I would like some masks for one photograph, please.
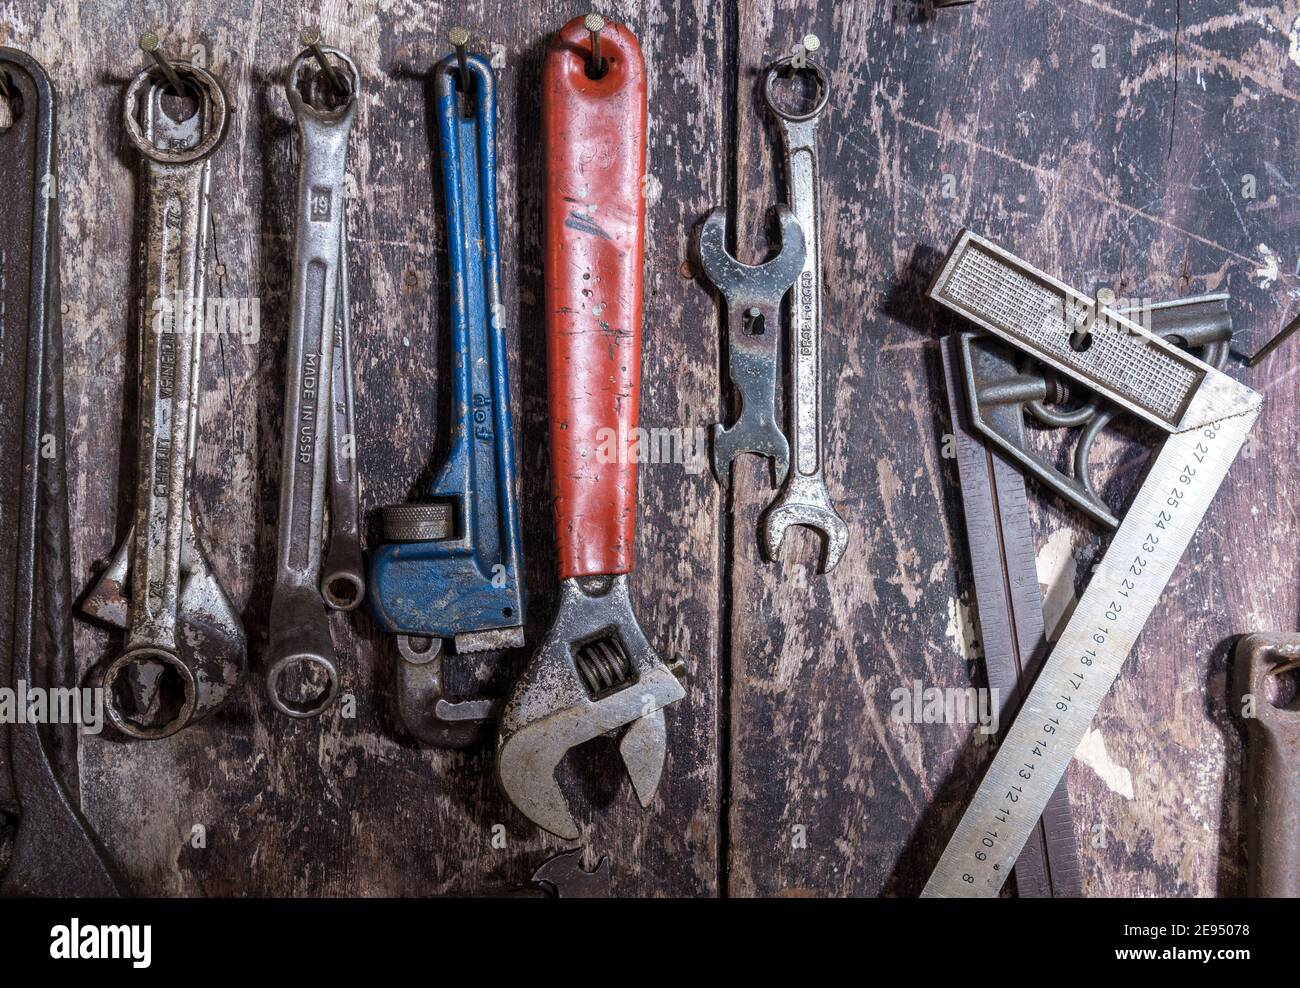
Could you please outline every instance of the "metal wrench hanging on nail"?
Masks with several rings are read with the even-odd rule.
[[[169,64],[195,105],[193,113],[178,121],[162,105],[175,86],[157,65],[141,71],[127,87],[124,117],[128,137],[143,158],[146,202],[142,300],[140,305],[137,485],[134,523],[107,568],[82,603],[83,612],[128,630],[126,651],[109,665],[104,675],[106,708],[115,726],[133,738],[165,738],[216,709],[240,680],[246,663],[246,640],[240,620],[212,571],[190,496],[197,431],[197,399],[200,375],[202,314],[205,310],[210,161],[225,137],[230,112],[227,98],[218,80],[204,69],[179,60]]]
[[[741,399],[737,420],[729,427],[716,422],[711,429],[714,476],[725,489],[729,484],[732,461],[742,452],[753,452],[771,459],[775,484],[786,478],[789,467],[789,445],[776,420],[776,392],[779,380],[780,309],[782,301],[804,267],[806,248],[803,230],[788,207],[779,205],[776,210],[781,230],[781,248],[778,254],[762,264],[751,266],[736,260],[726,248],[726,209],[716,208],[708,215],[699,234],[698,253],[705,275],[725,298],[728,323],[728,374]]]
[[[265,680],[271,700],[278,710],[297,719],[318,715],[336,699],[340,682],[326,608],[351,610],[365,594],[356,521],[356,482],[349,445],[351,422],[350,350],[344,210],[347,145],[361,80],[353,61],[334,47],[301,51],[291,66],[286,90],[298,127],[300,158],[295,246],[291,292],[276,580],[271,609]],[[328,487],[335,521],[328,566],[322,576],[325,495]],[[291,672],[304,676],[303,690],[315,694],[301,699],[286,680]],[[324,687],[310,678],[324,676]],[[332,58],[320,67],[312,63]]]
[[[522,554],[505,329],[501,299],[496,198],[496,85],[489,61],[465,54],[463,48],[434,66],[433,87],[436,99],[450,274],[453,407],[453,442],[428,491],[429,500],[383,508],[385,541],[372,554],[370,608],[379,626],[397,636],[396,709],[403,726],[422,741],[442,747],[463,747],[487,735],[501,703],[487,699],[450,699],[443,688],[443,664],[452,644],[461,663],[469,656],[523,645],[525,596],[521,578]],[[467,40],[463,32],[452,41]]]
[[[580,832],[554,776],[559,762],[570,749],[605,733],[620,732],[619,751],[641,805],[650,805],[662,774],[668,747],[664,708],[685,696],[682,685],[651,647],[632,613],[628,590],[635,535],[637,472],[634,450],[639,404],[645,206],[646,72],[639,45],[631,31],[591,15],[570,21],[549,43],[542,70],[542,124],[546,141],[545,286],[551,467],[560,581],[560,607],[545,640],[513,690],[501,716],[497,764],[500,784],[515,806],[539,826],[564,839],[575,840]],[[611,435],[618,437],[614,456],[601,455]]]
[[[803,57],[800,69],[812,73],[819,88],[814,107],[800,114],[783,107],[774,90],[780,75],[794,68],[792,56],[768,65],[764,82],[764,99],[778,123],[784,148],[786,180],[789,188],[790,207],[802,228],[808,249],[790,304],[789,373],[792,393],[787,408],[792,464],[782,490],[762,519],[768,557],[778,559],[787,528],[796,524],[819,530],[825,540],[821,572],[829,572],[838,563],[848,543],[848,528],[832,506],[824,475],[821,358],[822,251],[817,123],[829,100],[829,82],[824,72],[813,60]]]

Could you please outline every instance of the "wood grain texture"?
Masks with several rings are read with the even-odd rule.
[[[1293,164],[1285,154],[1296,134],[1295,4],[1247,8],[1237,3],[1083,3],[983,3],[926,19],[913,4],[745,4],[740,8],[739,119],[739,198],[742,230],[759,230],[759,210],[781,193],[773,132],[763,126],[752,73],[807,31],[818,34],[834,91],[823,134],[829,476],[854,533],[843,563],[826,579],[808,574],[814,546],[778,567],[760,563],[752,531],[768,496],[756,475],[737,507],[731,589],[731,893],[915,894],[924,884],[989,756],[970,727],[892,721],[890,693],[898,687],[967,685],[979,672],[953,462],[943,456],[942,379],[935,340],[956,327],[922,301],[928,276],[961,227],[971,226],[1084,291],[1110,285],[1123,297],[1159,299],[1216,290],[1231,290],[1240,348],[1250,352],[1283,322],[1295,291]],[[1227,709],[1225,663],[1230,637],[1255,628],[1295,626],[1297,553],[1287,476],[1296,423],[1287,382],[1297,359],[1293,350],[1252,372],[1235,360],[1228,370],[1268,395],[1253,447],[1235,468],[1096,723],[1087,764],[1077,758],[1068,775],[1089,895],[1240,895],[1240,739]],[[1035,513],[1041,578],[1065,577],[1065,600],[1084,582],[1103,540],[1081,520],[1041,497]],[[1143,460],[1132,444],[1116,440],[1097,459],[1111,498],[1130,490]],[[1061,587],[1049,596],[1049,615],[1060,613]],[[1244,198],[1246,175],[1255,176],[1256,198]]]
[[[433,167],[427,74],[454,22],[470,26],[474,49],[494,54],[499,78],[500,194],[505,296],[519,437],[531,643],[537,643],[553,612],[555,578],[546,463],[546,401],[540,282],[541,180],[538,81],[544,38],[573,15],[572,4],[328,3],[299,11],[253,2],[127,5],[23,2],[5,9],[3,37],[46,63],[59,91],[74,570],[84,582],[130,521],[131,459],[121,451],[134,425],[133,238],[137,164],[121,136],[123,85],[142,63],[135,39],[156,26],[174,56],[196,46],[227,88],[235,109],[229,137],[213,161],[211,294],[260,300],[261,335],[205,339],[196,494],[220,579],[242,610],[251,641],[252,675],[228,710],[166,742],[130,745],[103,735],[82,741],[81,778],[88,815],[122,862],[135,892],[155,894],[431,894],[524,882],[554,844],[510,808],[494,784],[491,751],[423,751],[398,730],[385,704],[393,652],[364,615],[333,619],[344,676],[344,702],[314,722],[296,723],[277,715],[263,694],[261,665],[273,568],[296,147],[283,81],[302,25],[318,18],[326,41],[350,53],[365,79],[350,149],[348,214],[362,506],[370,539],[378,537],[377,508],[418,492],[445,447],[448,300],[441,184]],[[692,698],[672,715],[673,746],[659,799],[642,812],[608,742],[576,756],[566,779],[593,854],[610,853],[621,894],[711,894],[717,890],[717,838],[715,709],[718,495],[708,476],[673,464],[643,466],[635,606],[652,642],[667,656],[688,661]],[[720,33],[703,3],[668,16],[652,5],[620,11],[644,45],[650,69],[650,201],[642,424],[673,427],[716,405],[716,349],[712,301],[678,274],[692,219],[718,198],[720,177],[696,167],[695,149],[723,144],[721,84],[704,67],[720,59]],[[117,647],[107,635],[78,621],[78,653],[85,674]],[[502,691],[528,656],[524,649],[507,657],[487,689]],[[206,848],[190,846],[195,825],[206,830]]]
[[[989,0],[928,19],[917,1],[642,0],[611,11],[640,37],[650,71],[650,159],[642,426],[697,431],[719,417],[721,312],[688,263],[693,228],[713,204],[731,206],[741,259],[764,256],[767,207],[784,199],[777,138],[757,90],[763,67],[811,30],[834,90],[822,128],[827,476],[852,540],[836,572],[817,576],[815,538],[795,530],[779,565],[760,559],[757,522],[773,491],[758,462],[741,461],[730,500],[696,463],[643,463],[633,605],[653,644],[688,665],[688,698],[668,711],[671,753],[657,800],[643,813],[604,741],[574,757],[563,775],[592,853],[612,855],[619,895],[915,894],[934,864],[989,754],[966,725],[895,723],[890,692],[911,685],[964,687],[979,670],[969,586],[936,339],[955,327],[922,300],[928,273],[962,226],[971,226],[1083,291],[1106,285],[1132,299],[1231,290],[1241,350],[1251,352],[1290,316],[1298,293],[1294,148],[1300,127],[1300,5],[1212,0]],[[364,616],[334,619],[347,697],[317,722],[291,723],[273,712],[260,682],[274,555],[295,152],[283,81],[302,24],[318,19],[326,41],[351,53],[366,81],[351,144],[349,221],[359,465],[368,538],[378,537],[377,508],[419,492],[444,448],[447,300],[440,183],[432,172],[426,74],[453,22],[470,27],[473,49],[494,52],[498,71],[503,263],[522,482],[530,644],[553,615],[555,580],[547,474],[538,79],[545,37],[584,8],[563,2],[365,0],[286,8],[258,1],[128,4],[17,0],[0,10],[0,39],[42,60],[58,89],[73,576],[83,586],[129,524],[133,461],[137,164],[122,135],[121,93],[142,62],[135,39],[155,27],[172,53],[199,51],[235,103],[231,133],[214,160],[210,293],[260,301],[261,335],[206,339],[196,493],[219,577],[240,607],[252,642],[252,676],[228,710],[168,741],[146,744],[83,736],[79,778],[86,810],[139,893],[171,895],[433,894],[523,881],[551,847],[497,792],[488,751],[423,751],[399,731],[386,706],[392,649]],[[1239,814],[1241,742],[1227,707],[1226,659],[1234,634],[1296,627],[1299,556],[1289,467],[1300,431],[1291,397],[1300,351],[1289,347],[1252,372],[1235,360],[1228,372],[1266,393],[1265,413],[1096,723],[1098,738],[1068,774],[1089,895],[1212,895],[1244,892]],[[1064,581],[1047,599],[1058,615],[1104,544],[1098,532],[1045,498],[1034,509],[1042,575]],[[1097,450],[1113,499],[1132,485],[1141,462],[1122,438]],[[527,658],[522,650],[493,669],[460,670],[460,686],[502,691]],[[106,633],[78,621],[77,648],[83,677],[118,647]]]

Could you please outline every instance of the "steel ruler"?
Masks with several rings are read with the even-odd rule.
[[[970,426],[965,400],[966,393],[957,337],[940,341],[952,423],[980,635],[988,686],[998,692],[999,724],[1008,724],[1048,652],[1024,474]],[[1035,825],[1015,865],[1015,884],[1019,897],[1081,896],[1081,874],[1068,796],[1063,781],[1050,796],[1042,817]]]
[[[1107,693],[1246,438],[1263,402],[1260,395],[1112,311],[1102,326],[1093,301],[967,230],[962,233],[930,289],[931,298],[1108,400],[1168,432],[1074,612],[1033,685],[924,890],[923,896],[997,896],[1029,839]]]

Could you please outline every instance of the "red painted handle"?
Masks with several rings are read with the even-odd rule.
[[[644,62],[637,39],[623,26],[610,24],[600,34],[600,51],[607,69],[600,79],[590,79],[585,71],[592,47],[581,18],[575,18],[550,41],[542,72],[542,107],[546,162],[545,285],[552,487],[561,578],[630,572],[633,562],[637,484],[635,456],[639,406],[643,272],[646,87]]]

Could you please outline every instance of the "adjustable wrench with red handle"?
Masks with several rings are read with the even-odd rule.
[[[664,707],[685,696],[680,682],[649,645],[631,610],[626,579],[633,562],[637,485],[635,445],[639,405],[643,265],[646,110],[645,67],[637,41],[626,27],[609,24],[600,33],[600,65],[593,61],[592,42],[582,19],[572,20],[551,40],[542,71],[542,115],[546,155],[545,284],[552,489],[561,586],[560,607],[546,639],[513,691],[500,720],[497,775],[510,800],[537,825],[565,839],[576,839],[580,833],[553,775],[566,751],[601,734],[622,731],[619,750],[641,804],[648,807],[658,785],[667,752]]]

